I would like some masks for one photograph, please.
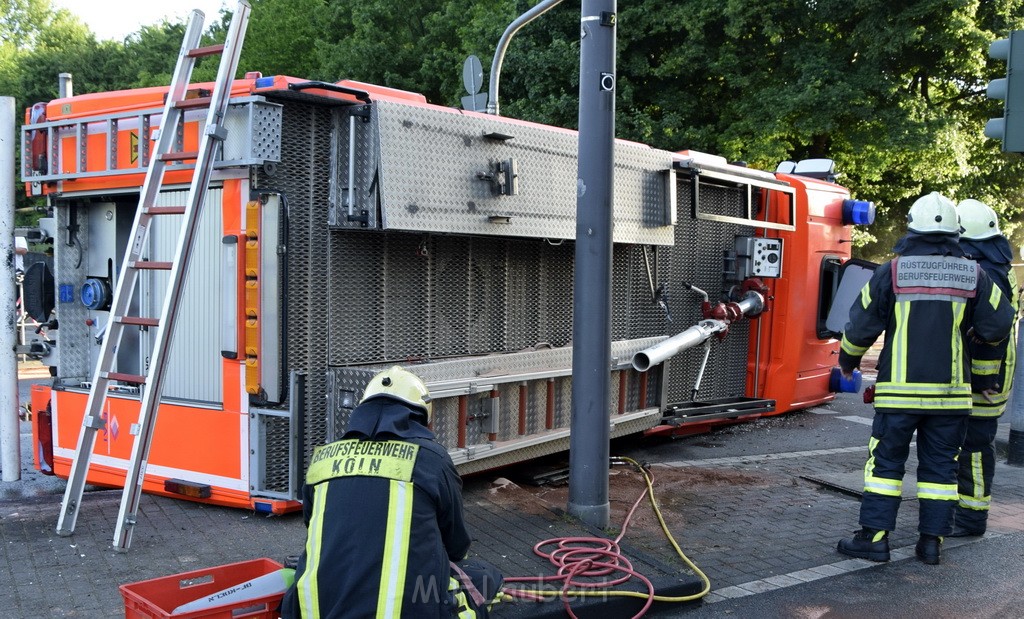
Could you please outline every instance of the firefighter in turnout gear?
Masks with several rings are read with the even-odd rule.
[[[457,617],[461,619],[486,615],[486,609],[475,614],[459,581],[451,577],[465,574],[452,563],[465,558],[471,542],[464,520],[460,478],[447,451],[435,441],[429,426],[432,410],[429,393],[421,379],[397,365],[376,375],[366,387],[362,401],[352,412],[347,431],[340,440],[313,450],[303,492],[307,541],[296,568],[296,582],[286,593],[281,608],[283,617],[332,619],[345,617],[410,618]],[[501,582],[495,571],[487,599],[493,599]]]
[[[902,482],[913,433],[917,432],[917,495],[919,502],[919,540],[915,549],[919,559],[928,564],[939,564],[942,537],[951,533],[957,498],[957,455],[963,440],[972,403],[970,339],[998,344],[1008,336],[1014,315],[1009,301],[974,261],[965,257],[957,242],[961,230],[954,203],[936,192],[917,199],[908,213],[908,232],[893,248],[898,257],[878,267],[853,304],[841,343],[839,362],[843,374],[850,376],[874,341],[884,332],[884,343],[878,361],[874,400],[875,411],[864,474],[865,486],[858,520],[863,529],[837,543],[840,554],[876,561],[890,560],[888,532],[894,530],[902,493]]]
[[[1018,326],[1015,319],[1010,337],[994,347],[976,342],[971,342],[972,364],[973,406],[959,460],[958,488],[959,496],[952,537],[984,535],[991,501],[991,490],[995,464],[994,440],[998,426],[998,419],[1006,410],[1014,375],[1017,333]],[[960,237],[960,246],[969,257],[976,260],[1011,303],[1016,317],[1019,310],[1019,290],[1011,264],[1013,256],[1008,239],[1001,234],[996,213],[982,202],[968,198],[957,205],[963,231]],[[992,361],[993,352],[997,360]]]

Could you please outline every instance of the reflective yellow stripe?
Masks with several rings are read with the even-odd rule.
[[[880,397],[876,395],[874,402],[875,408],[909,408],[935,410],[953,409],[971,409],[973,400],[968,396],[957,398],[923,398],[911,396],[896,396]]]
[[[910,302],[903,301],[895,303],[896,317],[896,322],[893,340],[893,350],[891,354],[891,360],[893,369],[891,378],[894,382],[905,383],[906,379],[908,352],[907,346],[908,336],[907,320],[910,309]]]
[[[863,308],[867,309],[871,302],[870,287],[870,283],[863,285],[861,292],[861,303]]]
[[[386,533],[377,604],[377,619],[389,619],[401,616],[407,565],[414,493],[414,486],[410,482],[390,480],[389,511],[386,526]]]
[[[865,480],[873,475],[874,463],[874,450],[879,442],[875,437],[871,436],[869,439],[868,451],[869,449],[869,456],[865,464],[864,471],[864,476]]]
[[[841,343],[841,347],[843,351],[852,356],[863,356],[867,351],[869,347],[867,346],[858,346],[850,342],[844,333]]]
[[[972,373],[979,375],[997,375],[1001,366],[1000,360],[986,360],[972,359]]]
[[[981,499],[976,499],[962,495],[960,495],[958,504],[964,508],[976,511],[988,511],[990,508],[991,499],[990,495]]]
[[[1002,392],[996,393],[990,396],[992,401],[988,403],[983,394],[972,394],[975,399],[975,404],[982,406],[995,407],[1000,405],[1004,405],[1008,403],[1010,394],[1003,390]]]
[[[1011,268],[1007,273],[1007,277],[1011,293],[1010,302],[1016,316],[1020,308],[1019,287],[1017,281],[1015,270]]]
[[[989,510],[991,500],[991,496],[987,494],[983,473],[982,452],[975,452],[971,454],[971,478],[973,493],[972,495],[959,494],[959,504],[966,508],[978,511],[985,511]]]
[[[904,407],[926,409],[970,409],[972,405],[972,396],[969,383],[950,384],[881,382],[876,384],[876,393],[874,403],[876,407],[895,408]]]
[[[324,514],[327,498],[328,486],[324,484],[314,487],[313,509],[308,528],[306,547],[306,563],[305,570],[297,583],[297,593],[302,617],[310,619],[320,619],[318,584],[318,571],[320,567],[320,546],[323,532]]]
[[[966,304],[954,304],[951,306],[953,313],[953,322],[951,334],[951,370],[950,374],[953,383],[961,383],[964,379],[963,354],[963,342],[960,330],[960,327],[965,314]]]
[[[917,482],[917,497],[921,499],[946,500],[958,500],[957,484],[942,484],[922,482]]]
[[[982,452],[973,452],[971,455],[971,471],[973,491],[974,498],[978,499],[982,499],[986,493],[983,471],[982,456]]]
[[[998,285],[993,284],[989,299],[989,303],[993,309],[997,309],[1002,297],[1002,293]]]
[[[972,409],[971,417],[980,418],[996,418],[1005,413],[1006,403],[991,408],[983,407],[980,403],[975,402]]]
[[[1013,385],[1013,381],[1016,367],[1016,345],[1019,335],[1019,322],[1016,321],[1018,314],[1015,309],[1015,321],[1011,329],[1005,357],[1003,362],[1005,379],[1003,382],[1002,392],[1009,393]]]
[[[902,480],[897,480],[873,476],[875,464],[874,452],[879,442],[877,438],[873,436],[869,440],[869,457],[865,464],[864,473],[864,491],[887,496],[900,496],[902,491]]]
[[[902,490],[902,481],[870,476],[865,476],[865,480],[864,491],[887,496],[901,496]]]
[[[455,609],[457,613],[456,616],[459,619],[476,619],[477,616],[475,611],[471,609],[466,592],[461,587],[460,582],[453,578],[450,579],[448,591],[453,595]]]
[[[980,452],[971,453],[971,471],[973,494],[969,495],[959,494],[959,504],[964,507],[974,510],[985,511],[989,509],[991,501],[991,496],[986,494],[982,466],[982,458]]]
[[[962,382],[952,384],[893,382],[878,382],[876,388],[876,393],[884,394],[905,395],[952,395],[956,396],[970,394],[970,383]]]

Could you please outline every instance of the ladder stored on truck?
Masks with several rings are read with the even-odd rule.
[[[247,0],[239,0],[223,45],[199,47],[205,14],[197,10],[191,13],[164,107],[158,137],[141,192],[139,204],[112,300],[109,320],[94,373],[82,426],[57,525],[57,533],[63,536],[72,535],[79,510],[96,434],[106,424],[101,414],[112,381],[139,385],[141,398],[138,422],[132,429],[135,435],[114,536],[114,549],[125,552],[130,546],[161,393],[167,355],[202,208],[207,193],[217,149],[227,135],[223,124],[251,8]],[[158,328],[146,376],[116,372],[116,355],[125,326]],[[170,274],[159,318],[127,315],[141,273],[145,270],[165,270]],[[153,217],[181,214],[181,226],[173,260],[168,262],[146,260],[143,255]],[[186,204],[182,206],[156,206],[167,165],[195,160],[195,166]],[[193,69],[198,58],[221,54],[221,61],[212,94],[208,97],[186,99]],[[206,123],[197,152],[173,152],[178,134],[184,127],[185,110],[208,107]]]

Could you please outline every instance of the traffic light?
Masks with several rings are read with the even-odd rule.
[[[1024,30],[1011,31],[1009,38],[996,40],[989,47],[989,58],[1006,61],[1007,67],[1006,78],[997,79],[990,82],[987,88],[987,96],[991,99],[999,99],[1004,101],[1004,110],[1003,117],[990,119],[986,124],[984,133],[986,137],[1002,140],[1002,151],[1024,153]]]

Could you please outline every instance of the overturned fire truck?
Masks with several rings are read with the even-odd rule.
[[[351,81],[328,83],[253,74],[233,82],[224,140],[211,178],[169,360],[142,489],[148,492],[279,513],[297,508],[304,469],[313,447],[340,436],[369,376],[397,363],[425,378],[434,400],[433,429],[464,475],[568,449],[578,135],[569,130],[432,105],[420,95]],[[620,140],[615,147],[611,434],[688,433],[715,424],[792,411],[828,401],[837,342],[826,322],[841,267],[850,257],[851,226],[874,218],[872,204],[852,200],[819,159],[792,165],[770,174],[697,152],[670,152]],[[111,292],[119,275],[167,87],[71,96],[37,105],[25,114],[22,173],[28,194],[45,196],[52,211],[55,255],[53,277],[39,277],[35,298],[51,298],[49,339],[36,354],[52,367],[53,385],[36,387],[32,395],[35,467],[68,477],[95,365],[110,317]],[[86,479],[95,485],[122,486],[139,409],[140,386],[113,381]],[[115,351],[118,373],[146,373],[155,330],[140,323]],[[158,203],[179,204],[195,167],[183,160],[168,170]],[[161,307],[167,274],[146,272],[140,282],[139,313]],[[153,225],[143,251],[158,261],[175,241],[163,219]],[[187,150],[204,132],[204,114],[188,111],[178,142]],[[658,346],[680,332],[685,342]]]

